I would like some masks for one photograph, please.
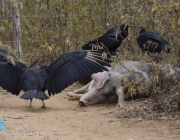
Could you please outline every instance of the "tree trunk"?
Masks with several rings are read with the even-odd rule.
[[[14,2],[13,7],[13,20],[14,34],[13,38],[14,50],[15,55],[18,59],[22,60],[22,56],[21,43],[21,28],[20,15],[20,11],[19,0],[17,0],[16,5]]]

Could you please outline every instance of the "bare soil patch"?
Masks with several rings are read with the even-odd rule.
[[[70,90],[74,90],[80,86],[71,86],[61,93],[50,98],[49,100],[45,101],[47,109],[41,109],[41,101],[37,100],[33,100],[33,108],[28,107],[30,101],[23,100],[16,96],[9,94],[0,93],[0,120],[4,120],[5,122],[4,126],[6,130],[0,131],[0,140],[67,140],[180,140],[180,116],[170,117],[166,115],[162,115],[157,118],[156,115],[148,117],[142,117],[144,112],[138,111],[139,107],[144,100],[129,101],[125,103],[128,110],[118,110],[112,113],[106,115],[104,114],[116,108],[116,103],[107,105],[103,104],[94,105],[86,107],[80,107],[77,101],[69,101],[66,93]]]

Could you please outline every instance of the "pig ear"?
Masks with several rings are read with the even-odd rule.
[[[97,74],[93,74],[92,78],[94,79],[94,82],[96,89],[99,89],[103,87],[105,83],[109,78],[109,76],[108,72],[98,72]]]

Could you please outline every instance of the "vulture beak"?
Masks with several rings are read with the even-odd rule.
[[[133,27],[134,25],[125,24],[124,29],[124,30],[130,28],[128,27]]]
[[[135,25],[128,25],[128,24],[125,26],[129,27],[133,27]]]

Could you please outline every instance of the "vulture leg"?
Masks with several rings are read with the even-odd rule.
[[[41,108],[46,109],[46,107],[43,99],[42,102],[43,104]]]
[[[30,100],[30,104],[29,107],[32,108],[33,108],[32,105],[32,99],[33,101],[32,97]]]

